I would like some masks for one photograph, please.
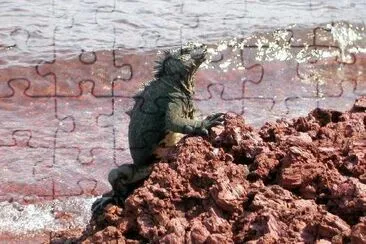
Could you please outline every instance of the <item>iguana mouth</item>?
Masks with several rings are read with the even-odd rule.
[[[204,62],[207,58],[206,53],[207,55],[207,49],[202,50],[201,52],[201,49],[199,53],[193,53],[192,58],[193,59],[194,59],[197,66],[198,66]]]

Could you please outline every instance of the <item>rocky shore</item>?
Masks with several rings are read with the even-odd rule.
[[[291,243],[299,242],[308,243],[366,243],[366,97],[357,99],[352,110],[344,113],[330,110],[314,109],[308,116],[290,120],[279,120],[273,123],[266,123],[261,129],[256,129],[246,124],[242,117],[229,113],[225,115],[225,124],[212,129],[208,138],[196,137],[184,137],[165,159],[154,165],[153,174],[126,200],[124,208],[108,204],[103,214],[92,220],[82,236],[66,237],[68,233],[54,237],[54,243],[64,242],[66,238],[70,242],[95,243],[109,242],[114,243]]]

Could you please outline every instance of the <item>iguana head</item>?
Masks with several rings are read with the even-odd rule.
[[[191,94],[194,92],[194,82],[193,77],[196,72],[201,64],[206,60],[206,55],[207,49],[206,45],[198,43],[187,43],[186,45],[181,47],[181,48],[169,50],[164,52],[164,56],[161,60],[157,62],[158,64],[155,68],[155,78],[158,79],[164,78],[164,82],[169,81],[172,86],[178,85],[182,88],[187,92]]]

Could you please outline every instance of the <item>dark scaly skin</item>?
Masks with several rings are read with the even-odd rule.
[[[165,52],[165,56],[158,64],[155,68],[155,79],[146,85],[142,91],[135,96],[136,103],[130,113],[129,136],[129,143],[133,164],[126,164],[112,170],[109,174],[108,179],[113,189],[109,196],[105,196],[94,203],[92,208],[93,212],[97,212],[103,209],[106,204],[112,202],[122,205],[129,194],[141,183],[148,177],[151,172],[151,164],[155,158],[154,152],[168,131],[183,134],[207,135],[209,128],[223,122],[222,113],[212,115],[203,120],[196,120],[194,117],[194,107],[192,101],[192,97],[194,93],[194,81],[193,76],[203,61],[205,61],[206,50],[206,46],[199,44],[188,44],[187,46],[177,49]]]

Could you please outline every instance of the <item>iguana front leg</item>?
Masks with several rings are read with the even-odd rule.
[[[197,120],[189,118],[185,118],[182,109],[182,105],[180,100],[176,100],[178,101],[173,101],[168,104],[168,108],[167,110],[165,119],[166,129],[171,131],[180,133],[185,134],[208,135],[208,130],[212,127],[223,123],[224,119],[223,118],[224,113],[218,113],[211,115],[207,117],[203,120]]]

